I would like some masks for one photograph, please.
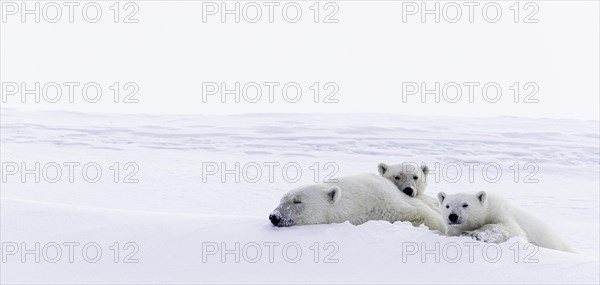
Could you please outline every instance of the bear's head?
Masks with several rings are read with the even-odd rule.
[[[420,166],[415,163],[404,163],[393,165],[388,165],[384,163],[380,163],[378,166],[378,170],[381,175],[394,183],[398,189],[407,195],[413,197],[422,194],[425,190],[427,185],[426,180],[427,175],[429,172],[429,168],[425,165]]]
[[[438,193],[438,199],[440,203],[440,212],[442,213],[442,217],[451,231],[462,233],[462,232],[475,230],[484,225],[486,219],[487,207],[487,194],[485,191],[481,191],[475,194],[459,193],[461,194],[448,195],[443,192]]]
[[[329,214],[335,205],[339,202],[341,195],[341,190],[339,186],[325,183],[301,187],[290,191],[283,196],[278,207],[268,216],[274,226],[285,227],[295,225],[303,225],[328,223]]]

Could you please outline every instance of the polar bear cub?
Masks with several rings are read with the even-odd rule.
[[[530,242],[542,247],[564,251],[572,252],[571,248],[548,226],[541,220],[531,215],[504,198],[481,191],[475,194],[460,193],[452,195],[448,195],[443,192],[438,193],[441,213],[448,226],[448,235],[453,236],[463,235],[470,236],[480,241],[498,243],[504,242],[515,236],[522,236]]]
[[[278,207],[268,216],[273,225],[280,227],[299,225],[337,223],[348,221],[356,226],[371,220],[383,220],[391,222],[402,221],[407,221],[416,226],[424,224],[431,229],[445,233],[446,229],[444,222],[440,215],[419,200],[411,198],[405,195],[399,195],[396,186],[386,179],[375,174],[368,173],[337,178],[337,183],[322,183],[304,186],[291,190],[283,196]]]
[[[380,175],[388,179],[395,184],[398,190],[411,197],[419,199],[437,212],[439,212],[439,205],[436,198],[424,194],[427,184],[427,176],[429,172],[429,168],[425,165],[420,166],[415,163],[404,163],[392,165],[388,165],[384,163],[380,163],[378,166],[378,170]]]

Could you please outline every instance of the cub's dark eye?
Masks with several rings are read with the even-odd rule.
[[[294,200],[293,203],[296,204],[301,204],[301,201],[297,200]]]
[[[461,207],[466,208],[468,207],[468,204],[465,204]]]
[[[395,176],[394,179],[396,180],[400,180],[400,176]]]
[[[418,176],[413,176],[413,179],[416,180],[418,179]]]
[[[446,205],[446,208],[449,208],[449,205]]]

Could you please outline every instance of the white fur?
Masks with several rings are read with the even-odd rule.
[[[410,195],[406,193],[405,194],[420,200],[426,204],[435,211],[439,213],[439,205],[436,198],[424,194],[427,186],[427,175],[429,171],[428,167],[425,165],[419,165],[415,163],[404,163],[392,165],[388,165],[384,163],[380,163],[378,166],[378,170],[381,175],[394,183],[399,190],[404,193],[404,188],[410,188],[414,190]]]
[[[435,212],[419,200],[411,198],[398,192],[397,188],[390,181],[375,174],[358,174],[360,175],[349,176],[338,178],[338,183],[322,183],[300,187],[289,192],[283,196],[278,207],[272,212],[270,218],[275,218],[281,220],[276,226],[285,226],[315,224],[340,223],[348,221],[356,226],[371,220],[383,220],[391,222],[400,221],[407,221],[416,226],[424,224],[431,229],[445,233],[446,228],[439,214]]]
[[[481,191],[475,194],[462,193],[450,195],[441,192],[437,195],[440,202],[440,209],[443,217],[448,226],[448,236],[466,235],[485,242],[502,243],[515,236],[521,236],[530,242],[542,247],[571,252],[571,248],[548,226],[541,220],[533,216],[505,198]],[[450,220],[451,213],[459,217],[455,223]]]

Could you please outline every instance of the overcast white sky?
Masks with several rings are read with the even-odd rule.
[[[1,56],[2,106],[22,110],[64,110],[86,112],[185,114],[294,113],[388,113],[409,115],[464,116],[515,116],[586,119],[598,120],[600,104],[599,76],[599,3],[595,1],[554,1],[534,2],[525,8],[525,1],[516,6],[513,1],[496,2],[503,13],[497,23],[490,23],[496,6],[488,8],[488,20],[482,16],[484,1],[474,6],[473,23],[469,22],[469,7],[458,1],[462,15],[458,23],[449,23],[456,15],[456,5],[440,2],[440,24],[430,15],[421,23],[420,11],[402,18],[415,5],[389,1],[369,2],[363,1],[319,3],[318,23],[314,23],[316,6],[314,1],[297,2],[303,14],[297,23],[290,23],[282,16],[283,4],[274,7],[273,23],[269,22],[269,4],[257,2],[263,15],[257,23],[247,23],[255,17],[256,5],[240,2],[240,23],[235,23],[233,15],[227,15],[226,23],[221,23],[219,5],[204,4],[204,10],[219,7],[215,15],[207,15],[203,24],[203,2],[171,2],[163,1],[132,2],[134,6],[119,5],[118,23],[114,23],[114,1],[97,2],[103,12],[99,22],[89,23],[81,16],[83,3],[74,7],[73,23],[69,23],[67,6],[62,1],[62,16],[57,23],[47,23],[55,17],[55,7],[41,1],[40,23],[35,23],[33,15],[26,15],[25,23],[21,22],[21,7],[15,12],[10,1],[3,1],[0,42]],[[248,99],[255,97],[258,85],[263,95],[256,103],[244,102],[236,103],[233,95],[227,95],[225,104],[221,102],[219,90],[215,95],[205,95],[223,82],[232,90],[239,81],[240,92],[247,91]],[[27,95],[25,104],[21,102],[22,82],[29,89],[34,89],[36,81],[40,83],[40,93],[46,90],[50,98],[55,96],[56,85],[61,86],[62,96],[58,103],[35,102],[34,95]],[[428,95],[424,104],[414,86],[435,89],[435,82],[439,82],[439,92],[447,92],[447,99],[436,104],[434,95]],[[87,103],[82,96],[83,85],[89,84],[87,96],[94,97],[94,85],[89,82],[97,82],[103,93],[98,103]],[[75,82],[74,104],[69,102],[66,82]],[[136,103],[123,103],[123,98],[137,87]],[[119,103],[114,102],[114,82],[119,82]],[[298,87],[303,91],[297,103],[286,102],[294,98]],[[319,103],[314,103],[315,82],[319,83]],[[463,96],[455,103],[447,102],[456,96],[458,86]],[[503,93],[496,103],[489,103],[495,97],[498,86]],[[295,6],[288,6],[288,20],[293,20]],[[131,19],[138,19],[138,23],[121,23],[133,12]],[[329,14],[337,23],[322,23]],[[272,104],[269,99],[269,90],[275,90]],[[402,100],[409,90],[417,93]],[[428,8],[433,8],[436,2],[427,2]],[[470,103],[469,90],[475,91]],[[515,24],[515,10],[520,13]],[[338,103],[324,103],[334,98]],[[333,98],[325,99],[333,91]],[[523,23],[535,20],[539,23]]]

